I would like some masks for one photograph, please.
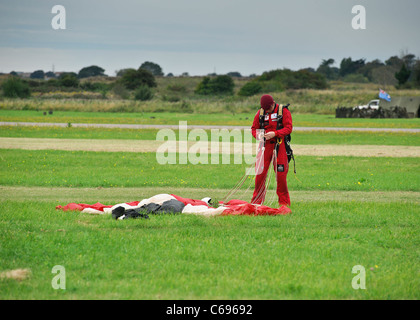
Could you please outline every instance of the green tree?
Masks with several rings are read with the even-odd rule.
[[[78,87],[79,83],[79,81],[76,74],[74,72],[70,72],[68,73],[62,73],[59,77],[59,82],[61,86],[68,87]]]
[[[256,81],[252,81],[248,82],[239,90],[238,95],[243,96],[252,96],[261,92],[262,90],[262,85]]]
[[[343,77],[349,74],[356,73],[359,69],[365,65],[365,59],[361,59],[353,61],[350,57],[348,58],[343,58],[340,64],[340,68],[339,75]]]
[[[240,72],[238,72],[234,71],[236,72],[231,72],[227,73],[228,76],[233,77],[241,78],[242,76]]]
[[[401,60],[402,60],[408,70],[411,71],[414,69],[416,62],[416,58],[414,54],[407,54],[403,56]]]
[[[139,69],[143,69],[148,71],[152,73],[155,76],[163,76],[164,74],[161,67],[157,64],[152,62],[146,61],[141,65]]]
[[[210,77],[204,77],[200,83],[198,84],[196,89],[195,92],[199,94],[206,95],[210,94],[212,93],[210,87],[211,86],[210,83],[211,80]]]
[[[14,76],[11,77],[10,77],[5,81],[4,81],[2,85],[3,93],[5,97],[14,98],[27,98],[29,97],[31,93],[28,84],[20,79]]]
[[[324,58],[321,63],[317,69],[316,72],[323,75],[328,79],[333,80],[338,78],[339,69],[335,67],[332,67],[332,66],[335,62],[335,60],[331,58],[326,60]]]
[[[206,77],[199,83],[195,91],[198,94],[206,95],[215,94],[233,94],[234,84],[233,80],[230,76],[226,75],[221,75],[214,78]]]
[[[139,70],[131,69],[127,69],[124,73],[120,80],[123,85],[128,89],[133,90],[140,87],[140,86],[145,85],[149,87],[156,87],[157,85],[155,78],[151,72],[144,69],[137,69]]]
[[[388,67],[389,66],[395,66],[399,68],[400,68],[403,62],[398,56],[394,56],[390,57],[387,61],[386,59],[385,63]]]
[[[408,70],[405,64],[404,62],[400,70],[400,71],[395,73],[395,77],[398,81],[399,85],[401,85],[405,84],[408,80],[410,76],[411,72],[412,71]]]
[[[372,61],[367,63],[357,71],[370,81],[373,81],[373,70],[374,70],[383,66],[384,66],[384,62],[383,64],[379,59],[376,59]]]
[[[420,87],[420,59],[417,59],[414,66],[413,73],[413,80],[416,86],[419,87]]]
[[[122,77],[127,70],[135,70],[131,68],[125,68],[123,69],[117,70],[116,72],[116,76],[118,77]]]
[[[105,70],[103,68],[93,65],[91,66],[82,68],[79,72],[78,74],[78,78],[83,78],[99,76],[106,76],[104,73]]]
[[[395,72],[397,71],[394,66],[385,65],[377,68],[372,69],[371,74],[372,79],[370,80],[374,83],[380,84],[384,86],[389,86],[394,85],[394,86],[398,84],[398,82],[395,77]]]
[[[231,77],[227,75],[221,75],[216,77],[211,81],[213,90],[216,93],[229,94],[233,94],[234,86],[235,86],[232,77]]]
[[[327,84],[325,76],[319,73],[309,71],[305,69],[294,71],[287,69],[278,69],[273,71],[264,72],[261,76],[255,79],[263,86],[263,91],[268,92],[282,91],[285,89],[301,89],[306,88],[319,89],[323,89],[327,88]]]
[[[153,95],[153,93],[149,86],[145,85],[142,85],[136,89],[134,93],[134,98],[135,100],[146,101],[152,99]]]
[[[56,76],[54,72],[50,71],[48,72],[46,72],[45,75],[46,77],[51,78],[56,78]]]
[[[30,78],[33,79],[44,79],[45,75],[43,70],[37,70],[35,71],[30,74]]]

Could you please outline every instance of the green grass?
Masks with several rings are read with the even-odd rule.
[[[234,125],[243,126],[251,126],[257,110],[255,106],[255,111],[243,113],[213,113],[203,114],[190,112],[186,113],[160,112],[156,113],[144,112],[94,112],[72,111],[56,111],[51,115],[43,115],[43,111],[21,110],[0,110],[0,121],[17,122],[82,123],[101,123],[124,124],[137,124],[178,125],[180,121],[186,121],[191,125],[215,125],[230,126]],[[420,118],[400,119],[347,119],[337,118],[333,115],[307,114],[295,114],[292,106],[291,109],[294,127],[344,127],[367,128],[420,128]]]
[[[81,139],[123,139],[146,140],[156,140],[156,136],[159,131],[158,129],[140,129],[103,128],[55,127],[31,126],[0,126],[0,137],[35,138]],[[391,145],[420,146],[420,133],[392,132],[357,132],[339,131],[335,132],[321,131],[297,131],[292,133],[292,144],[305,144],[322,145],[326,144],[361,145]],[[205,130],[208,137],[212,138],[211,130]],[[179,140],[179,130],[174,130],[177,140]]]
[[[217,204],[217,200],[226,196],[228,190],[215,188],[209,189],[204,188],[172,187],[129,187],[114,187],[110,188],[94,187],[79,187],[81,188],[67,187],[0,186],[0,199],[18,202],[34,201],[37,202],[53,202],[57,205],[64,205],[71,202],[84,203],[93,203],[100,202],[107,205],[115,203],[137,201],[151,197],[157,194],[162,194],[170,192],[187,198],[200,199],[208,196],[212,197],[214,203]],[[420,192],[406,191],[378,191],[374,192],[356,191],[338,191],[334,190],[326,191],[304,191],[290,190],[292,204],[299,202],[355,201],[362,202],[374,202],[378,203],[393,202],[397,199],[402,202],[410,202],[420,204]],[[266,204],[277,206],[275,202]]]
[[[42,150],[14,150],[2,149],[1,154],[0,185],[39,186],[102,187],[139,187],[143,186],[156,187],[169,186],[183,187],[232,189],[249,166],[245,164],[234,165],[233,154],[230,159],[230,164],[199,164],[195,165],[187,164],[161,165],[157,163],[156,153],[126,153],[86,152]],[[420,165],[417,158],[386,158],[350,157],[326,157],[300,156],[296,158],[298,175],[296,180],[291,169],[288,178],[288,182],[290,190],[352,190],[359,191],[392,190],[419,191]]]
[[[133,220],[115,221],[109,215],[95,216],[80,213],[55,211],[55,203],[33,201],[25,202],[3,201],[1,205],[0,226],[0,270],[30,268],[31,278],[20,282],[10,279],[0,279],[0,299],[419,299],[418,256],[419,238],[417,228],[419,221],[419,206],[411,203],[302,202],[293,204],[293,215],[280,217],[223,217],[207,218],[196,216],[174,215],[151,216],[149,220]],[[55,290],[51,287],[52,269],[56,265],[64,266],[66,271],[66,290]],[[351,271],[356,264],[366,268],[366,290],[353,290],[351,283],[354,276]]]
[[[109,215],[93,215],[55,210],[56,206],[71,202],[112,204],[143,199],[159,193],[172,193],[197,199],[208,196],[220,201],[243,174],[246,165],[158,165],[155,153],[124,153],[16,150],[0,149],[0,272],[21,268],[31,269],[29,279],[19,281],[0,277],[0,299],[396,299],[419,299],[419,222],[420,166],[417,158],[320,157],[296,156],[298,174],[295,179],[291,169],[288,178],[293,214],[279,217],[222,216],[209,218],[183,214],[151,216],[148,220],[141,219],[116,221]],[[0,127],[0,137],[61,138],[64,145],[66,139],[155,139],[157,130]],[[338,144],[419,145],[419,134],[320,132],[296,133],[292,142],[298,144]],[[66,268],[66,290],[54,290],[50,284],[54,276],[51,271],[56,264]],[[354,275],[351,268],[360,264],[366,269],[366,290],[354,290],[351,285]],[[331,116],[295,116],[294,120],[307,124],[336,122]],[[379,121],[367,119],[346,119],[349,126],[392,125],[392,121]],[[114,118],[99,113],[74,113],[74,119],[90,119],[95,114],[105,122]],[[417,119],[402,119],[398,126],[413,125],[419,127]],[[22,121],[32,121],[33,113],[20,111],[13,116],[22,115]],[[173,114],[162,113],[168,123],[179,121]],[[117,121],[128,121],[127,114],[115,114]],[[266,204],[276,206],[275,200]]]

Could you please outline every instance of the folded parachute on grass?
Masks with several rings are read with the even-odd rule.
[[[210,206],[208,201],[203,201],[211,198],[205,198],[200,200],[185,198],[172,194],[159,194],[150,198],[126,203],[120,203],[113,205],[105,205],[101,203],[90,204],[76,203],[70,203],[64,206],[59,205],[55,208],[65,211],[74,210],[92,214],[107,214],[111,213],[115,219],[138,218],[136,217],[148,218],[148,214],[171,213],[175,213],[192,214],[206,216],[231,215],[284,215],[292,213],[289,207],[283,206],[279,208],[272,208],[262,205],[251,204],[245,201],[239,200],[231,200],[226,203],[220,202],[219,208],[214,208]]]

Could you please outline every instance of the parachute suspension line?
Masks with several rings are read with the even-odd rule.
[[[233,197],[242,186],[250,175],[251,170],[257,171],[256,170],[261,163],[261,158],[263,159],[263,157],[258,157],[259,154],[264,154],[265,146],[261,143],[260,143],[258,148],[256,160],[246,169],[245,173],[241,178],[238,183],[234,186],[222,200],[223,204],[229,201],[231,197]],[[250,181],[247,188],[243,194],[244,195],[250,188],[252,184],[253,179],[249,179]]]
[[[263,204],[265,199],[265,196],[269,187],[273,171],[270,170],[268,173],[268,177],[267,179],[267,174],[264,181],[261,185],[259,190],[258,191],[256,199],[253,201],[258,202],[261,200],[261,204]],[[274,157],[274,152],[271,161],[272,162]]]
[[[227,203],[243,186],[250,175],[250,173],[253,168],[256,173],[259,171],[261,165],[261,161],[264,161],[264,156],[265,146],[262,144],[260,144],[255,162],[246,169],[245,174],[241,178],[237,184],[228,193],[222,200],[223,203]],[[253,202],[257,202],[261,201],[262,205],[265,201],[265,197],[270,186],[271,178],[272,180],[273,171],[275,172],[276,179],[277,181],[277,152],[274,150],[270,164],[273,163],[274,168],[272,172],[269,167],[267,173],[263,183],[262,182],[258,191],[257,189],[257,195]],[[241,198],[245,196],[255,181],[257,174],[254,179],[250,179],[247,187],[245,190],[240,192]],[[276,194],[275,190],[271,195],[270,202],[273,202]],[[260,155],[260,157],[257,156]]]
[[[255,180],[253,179],[249,179],[248,187],[242,192],[241,193],[239,199],[243,199],[253,184],[253,181],[255,184]],[[248,176],[249,178],[249,175]]]
[[[234,188],[230,190],[226,196],[222,199],[223,204],[224,203],[238,191],[242,186],[248,177],[249,173],[248,175],[249,170],[248,169],[239,181],[235,186]]]
[[[258,202],[263,199],[265,191],[265,186],[267,178],[267,176],[262,184],[261,182],[261,184],[259,190],[257,192],[256,199],[255,197],[254,202]]]
[[[262,204],[264,203],[266,199],[265,199],[267,194],[269,190],[270,185],[273,173],[273,171],[268,168],[269,172],[268,173],[268,178],[266,178],[266,179],[264,187],[264,192],[262,194]],[[273,160],[272,158],[271,162]]]
[[[277,153],[276,148],[273,153],[273,161],[272,161],[274,168],[276,182],[276,186],[278,183],[278,177],[277,172],[278,174],[277,167]],[[268,204],[270,204],[275,201],[276,191],[273,191],[269,200]]]

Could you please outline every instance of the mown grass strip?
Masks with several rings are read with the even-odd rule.
[[[186,198],[201,199],[208,196],[212,197],[214,206],[218,205],[217,199],[223,199],[229,190],[223,189],[189,188],[177,187],[155,187],[123,188],[119,187],[105,188],[100,187],[96,188],[45,187],[0,186],[0,201],[4,201],[9,200],[19,202],[33,201],[44,202],[53,202],[60,205],[64,205],[71,202],[92,204],[98,202],[105,204],[113,204],[126,202],[137,201],[151,197],[155,195],[169,192]],[[374,202],[396,202],[394,201],[420,203],[420,192],[406,191],[373,191],[369,192],[361,191],[291,191],[290,193],[292,200],[292,209],[295,202],[314,202],[337,201]]]
[[[35,138],[81,139],[110,139],[133,140],[155,140],[159,130],[155,129],[144,129],[138,130],[134,129],[104,128],[82,128],[70,127],[66,128],[56,127],[47,127],[35,126],[31,127],[15,126],[0,126],[0,137]],[[321,131],[299,132],[299,131],[292,134],[294,144],[314,144],[318,145],[329,144],[356,145],[393,145],[420,146],[420,133],[386,132],[355,132],[341,131],[333,132]],[[204,131],[209,139],[215,139],[215,137],[209,129]],[[180,140],[179,130],[173,130],[175,138]],[[187,132],[188,136],[192,130],[188,130]],[[183,134],[180,139],[184,139]]]
[[[68,123],[101,123],[124,124],[156,124],[163,125],[167,124],[176,125],[181,121],[186,121],[190,124],[200,125],[245,126],[251,126],[255,115],[258,109],[256,105],[255,111],[244,113],[216,113],[202,114],[198,113],[166,112],[147,113],[137,112],[130,113],[126,112],[94,112],[72,111],[55,111],[51,114],[44,115],[44,111],[20,110],[0,110],[0,121],[19,122],[45,122]],[[292,108],[293,125],[297,127],[344,127],[367,128],[420,128],[420,118],[400,119],[349,119],[337,118],[333,115],[307,114],[294,114]]]
[[[209,164],[184,164],[162,165],[157,162],[156,153],[122,153],[28,150],[2,149],[0,159],[1,166],[0,173],[0,184],[13,186],[92,187],[180,187],[218,189],[231,189],[242,176],[249,166],[243,160],[241,164],[234,164],[234,154],[228,159],[230,164],[223,164],[223,158],[219,157],[219,164],[211,164],[211,157],[207,158]],[[289,189],[295,190],[390,191],[394,190],[407,191],[419,191],[419,180],[420,165],[417,158],[401,158],[333,157],[300,156],[296,159],[298,173],[295,179],[291,169],[288,178]],[[252,184],[252,180],[246,183]],[[276,180],[272,179],[273,185]]]
[[[111,139],[107,140],[99,139],[74,139],[40,138],[9,138],[0,137],[0,149],[48,150],[79,151],[110,152],[129,152],[136,153],[155,152],[161,155],[169,151],[182,153],[190,159],[192,163],[208,163],[208,158],[215,155],[230,155],[239,153],[239,159],[242,154],[252,156],[257,154],[258,144],[247,142],[247,143],[223,141],[208,141],[206,137],[198,142],[194,141],[190,141],[183,143],[174,141],[169,143],[167,142],[151,140],[131,140]],[[420,157],[420,147],[416,146],[352,145],[306,145],[294,144],[293,147],[295,156],[352,156],[375,157],[412,157],[416,158]],[[196,157],[200,158],[197,162],[193,162],[191,159]],[[194,150],[198,151],[196,156]]]

